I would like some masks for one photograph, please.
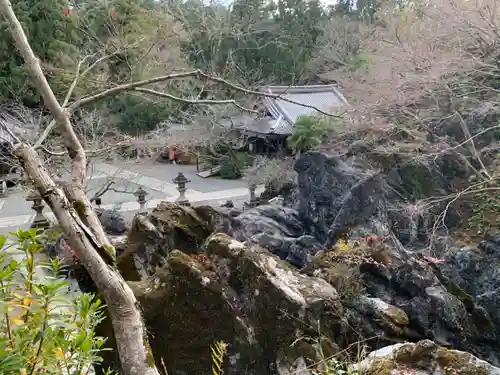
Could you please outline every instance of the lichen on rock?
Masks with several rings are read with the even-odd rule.
[[[424,375],[500,375],[500,369],[468,353],[441,347],[429,340],[425,340],[413,343],[398,344],[383,348],[369,354],[366,359],[352,366],[352,368],[366,375],[404,375],[410,373],[416,373]]]

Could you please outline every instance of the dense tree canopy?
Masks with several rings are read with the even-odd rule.
[[[45,1],[31,0],[13,1],[14,9],[24,27],[36,53],[42,61],[47,75],[56,89],[62,89],[66,83],[65,70],[73,65],[73,60],[77,52],[74,45],[78,38],[78,29],[76,19],[64,11],[70,8],[67,0],[49,0]],[[13,49],[12,40],[3,21],[0,28],[0,101],[4,102],[8,100],[20,100],[29,105],[36,105],[40,103],[39,98],[30,81],[20,55]]]
[[[360,10],[350,5],[326,8],[317,0],[277,0],[269,2],[260,0],[237,0],[229,5],[207,4],[199,0],[176,1],[110,0],[25,0],[13,2],[15,11],[26,30],[30,41],[58,98],[63,100],[80,64],[80,72],[99,60],[99,66],[79,81],[72,98],[77,98],[101,88],[180,70],[197,68],[248,87],[253,87],[264,84],[291,84],[318,83],[318,73],[330,66],[320,52],[325,43],[325,31],[343,15],[351,16]],[[123,129],[150,129],[166,118],[175,119],[187,109],[178,103],[159,104],[158,100],[152,102],[136,94],[124,94],[100,104],[98,109],[112,115]],[[40,107],[41,101],[29,80],[19,54],[12,47],[12,41],[4,25],[0,23],[0,104],[18,101],[30,107]],[[227,97],[228,92],[215,90],[201,82],[177,83],[164,83],[159,87],[179,96],[211,98]],[[343,41],[329,40],[328,45],[345,42],[345,37]]]
[[[189,31],[189,38],[183,42],[183,49],[192,63],[196,66],[249,84],[262,83],[300,83],[308,80],[308,63],[311,58],[321,31],[321,22],[326,19],[326,13],[317,0],[306,1],[302,0],[281,0],[269,3],[258,0],[237,0],[230,9],[219,7],[208,7],[190,2],[179,5],[173,9]]]
[[[79,90],[75,91],[76,96],[93,89],[96,85],[100,85],[129,80],[145,67],[143,59],[147,49],[161,35],[166,24],[157,13],[146,7],[141,0],[117,0],[107,1],[95,0],[70,2],[66,0],[25,0],[13,2],[14,9],[25,29],[35,52],[40,59],[51,84],[58,96],[63,97],[75,74],[78,62],[87,56],[84,68],[99,58],[108,54],[112,55],[96,74],[79,84]],[[27,78],[26,70],[18,53],[12,47],[12,40],[3,22],[0,29],[0,102],[18,100],[29,106],[39,106],[40,99]]]

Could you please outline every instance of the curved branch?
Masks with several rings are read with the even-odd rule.
[[[203,72],[199,71],[198,75],[212,81],[225,85],[234,89],[234,90],[242,92],[249,95],[253,95],[261,97],[266,97],[276,99],[292,104],[298,105],[303,107],[312,109],[326,116],[336,118],[341,118],[344,113],[340,114],[334,114],[325,111],[315,106],[303,103],[290,99],[286,98],[281,95],[267,93],[259,91],[246,89],[240,86],[230,82],[222,78],[212,76]]]
[[[72,113],[77,109],[85,105],[91,104],[104,98],[124,92],[133,90],[136,88],[159,82],[161,82],[174,79],[190,77],[191,76],[197,76],[200,71],[196,70],[195,71],[176,73],[174,73],[149,79],[134,82],[126,84],[119,85],[90,96],[85,97],[81,99],[74,101],[68,108],[69,112]]]
[[[181,98],[167,93],[163,93],[158,91],[145,88],[135,88],[134,91],[140,92],[153,95],[170,99],[179,102],[198,105],[205,104],[219,105],[224,104],[231,104],[243,111],[253,113],[258,113],[258,111],[244,107],[238,103],[233,99],[218,100],[202,99],[193,99]]]
[[[230,82],[222,78],[212,76],[199,70],[196,70],[187,72],[174,73],[149,79],[119,85],[96,94],[74,101],[68,108],[69,112],[72,113],[77,109],[82,106],[90,104],[107,97],[129,91],[141,91],[135,89],[154,83],[175,79],[190,77],[201,77],[214,82],[225,85],[237,91],[250,95],[261,97],[266,97],[276,99],[293,104],[312,109],[326,116],[337,118],[341,118],[344,114],[333,114],[323,110],[319,107],[303,103],[287,98],[282,95],[272,94],[254,90],[250,90]],[[169,94],[161,94],[164,96],[175,100],[176,97],[172,96]],[[156,91],[151,90],[150,93],[154,91],[157,96]]]

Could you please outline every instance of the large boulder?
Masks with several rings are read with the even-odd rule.
[[[328,247],[334,244],[338,238],[353,228],[361,229],[363,233],[384,235],[388,233],[388,222],[383,180],[376,174],[370,174],[349,166],[337,156],[330,156],[317,152],[308,152],[295,162],[294,168],[298,175],[298,184],[294,198],[293,207],[297,209],[301,221],[306,224],[308,233],[316,238]]]
[[[259,246],[247,246],[223,234],[214,234],[207,240],[205,253],[189,254],[176,250],[169,254],[166,265],[157,271],[153,279],[131,284],[135,293],[142,305],[148,328],[151,333],[151,346],[160,368],[160,358],[164,361],[169,374],[205,375],[211,369],[210,346],[217,340],[223,340],[229,344],[225,368],[225,374],[289,374],[297,361],[309,364],[320,359],[319,348],[317,342],[321,341],[326,355],[332,355],[349,335],[350,330],[343,316],[343,308],[335,289],[323,279],[300,274],[297,270]]]
[[[232,219],[230,226],[223,228],[216,228],[230,235],[237,240],[242,241],[247,241],[265,248],[285,260],[298,267],[302,267],[306,265],[317,252],[323,249],[323,247],[316,238],[306,234],[305,229],[300,219],[297,211],[286,207],[266,205],[247,210]]]
[[[483,333],[485,337],[500,337],[500,318],[498,312],[500,308],[500,236],[496,235],[491,235],[481,242],[478,248],[466,247],[459,248],[455,247],[450,247],[441,255],[441,259],[437,266],[444,276],[456,283],[463,292],[471,297],[485,311],[485,315],[491,316],[491,321],[485,322],[484,331]],[[485,352],[482,357],[500,366],[500,353],[498,349],[494,352]]]
[[[119,211],[115,210],[95,209],[96,213],[106,233],[113,235],[120,235],[126,233],[129,228],[128,227],[123,216]]]
[[[500,368],[494,366],[468,353],[441,347],[429,340],[424,340],[416,343],[411,343],[397,344],[383,348],[371,353],[361,362],[352,366],[351,369],[366,375],[405,375],[409,374],[428,375],[436,375],[440,374],[447,375],[500,375]]]
[[[198,252],[206,239],[212,232],[208,221],[203,218],[191,207],[179,205],[167,202],[161,202],[149,216],[138,215],[134,219],[128,238],[127,245],[117,261],[119,267],[124,274],[126,280],[137,281],[153,274],[157,268],[163,265],[165,259],[172,250],[181,249],[186,252]]]

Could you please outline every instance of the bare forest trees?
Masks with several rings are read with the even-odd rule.
[[[364,106],[367,112],[396,105],[400,106],[411,105],[425,97],[434,102],[430,105],[443,105],[442,99],[445,97],[449,99],[463,97],[471,99],[476,94],[496,93],[496,88],[486,86],[484,81],[475,79],[481,76],[498,77],[498,68],[493,59],[498,54],[499,5],[497,0],[474,2],[463,0],[441,0],[430,2],[413,2],[404,7],[398,8],[390,1],[383,2],[376,15],[374,23],[369,25],[360,24],[358,31],[362,42],[360,48],[365,64],[362,69],[338,72],[332,72],[331,77],[337,78],[351,95],[357,99],[360,108]]]

